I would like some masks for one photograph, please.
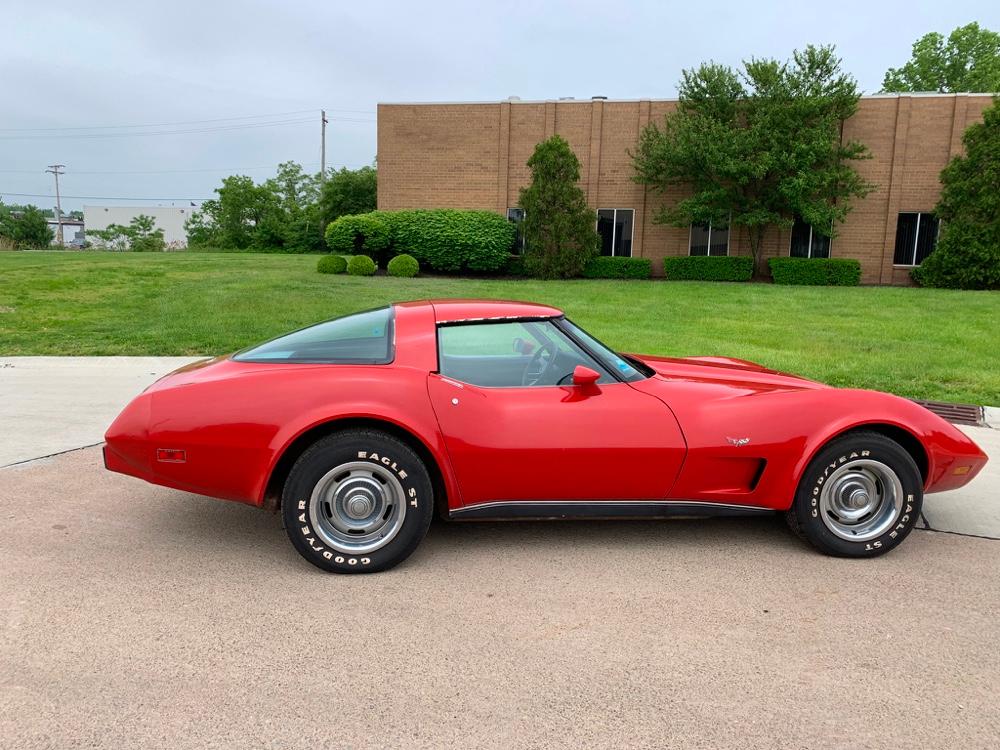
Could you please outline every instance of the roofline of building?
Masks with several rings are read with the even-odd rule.
[[[516,98],[511,98],[500,100],[419,101],[408,101],[378,102],[376,106],[438,106],[491,105],[508,103],[513,104],[589,104],[596,100],[609,103],[638,103],[643,102],[666,103],[674,103],[680,100],[676,98],[666,98],[618,99],[605,97],[579,98],[566,97],[566,98],[532,100]],[[897,93],[878,93],[861,95],[861,99],[876,99],[914,97],[989,97],[1000,96],[1000,93],[976,92],[954,92],[950,93],[932,92],[899,92]]]
[[[83,204],[83,208],[99,208],[103,209],[112,208],[126,208],[131,209],[135,208],[142,209],[177,209],[196,208],[200,206],[180,205],[173,205],[169,206],[165,205],[136,205],[132,204],[128,205],[118,204]],[[204,202],[203,200],[194,201],[199,204]]]

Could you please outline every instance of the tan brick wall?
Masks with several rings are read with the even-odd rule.
[[[567,139],[581,163],[581,187],[593,208],[634,208],[633,256],[653,258],[655,272],[662,273],[662,258],[688,254],[689,230],[655,223],[655,216],[665,203],[683,196],[680,188],[663,195],[633,182],[630,154],[644,125],[662,120],[677,104],[667,100],[522,102],[517,100],[482,104],[381,104],[378,108],[378,206],[383,209],[451,207],[489,209],[503,214],[517,204],[519,192],[531,179],[526,163],[537,143],[556,132]],[[832,256],[856,258],[861,262],[863,284],[910,284],[908,269],[892,266],[897,215],[901,211],[930,211],[936,204],[940,188],[937,176],[952,156],[962,152],[961,135],[991,103],[990,96],[960,95],[877,96],[862,98],[857,114],[844,124],[843,137],[866,143],[873,157],[856,165],[858,172],[877,186],[868,197],[852,202],[852,211],[832,242]],[[769,230],[764,253],[769,257],[789,253],[790,231]],[[746,234],[734,232],[730,240],[730,254],[749,254]]]

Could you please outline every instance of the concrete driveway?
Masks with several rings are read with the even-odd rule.
[[[155,487],[102,470],[99,448],[93,447],[0,468],[0,748],[611,747],[995,748],[1000,745],[1000,648],[1000,545],[988,539],[918,530],[894,553],[868,562],[824,558],[801,544],[775,519],[617,523],[435,524],[417,552],[401,567],[372,577],[325,575],[298,558],[275,517],[248,507]],[[82,384],[64,408],[84,412],[101,401],[84,443],[99,442],[113,394],[93,400]],[[4,431],[0,443],[26,443],[43,426],[33,451],[55,452],[45,440],[61,411],[51,406],[47,420],[19,422],[31,435]],[[0,404],[35,391],[12,391],[10,370],[0,359]],[[986,499],[997,496],[996,473],[977,480]],[[982,504],[973,494],[950,493],[954,508]],[[996,443],[987,448],[1000,465]]]

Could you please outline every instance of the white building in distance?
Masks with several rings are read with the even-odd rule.
[[[184,225],[187,220],[198,208],[194,206],[180,207],[148,206],[85,206],[83,210],[86,230],[102,230],[113,224],[127,226],[136,216],[145,215],[155,219],[155,228],[164,230],[164,239],[168,248],[179,248],[188,245]],[[93,241],[92,237],[88,240]]]

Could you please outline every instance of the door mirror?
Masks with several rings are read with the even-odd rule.
[[[601,378],[600,373],[588,367],[581,365],[577,365],[573,372],[573,377],[572,381],[575,386],[582,386],[593,385]]]

